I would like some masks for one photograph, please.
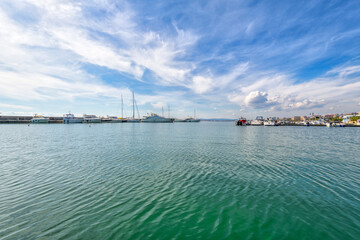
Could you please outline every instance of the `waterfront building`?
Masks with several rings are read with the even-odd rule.
[[[300,116],[296,116],[292,117],[292,120],[295,121],[300,121],[300,119],[301,121]]]

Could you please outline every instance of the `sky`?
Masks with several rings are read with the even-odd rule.
[[[88,114],[121,116],[121,97],[124,103],[124,117],[132,115],[132,92],[134,92],[137,105],[141,116],[151,112],[162,114],[162,108],[173,117],[181,118],[193,115],[195,109],[198,118],[230,118],[264,116],[285,116],[356,112],[360,112],[360,1],[333,0],[315,1],[284,1],[280,0],[258,1],[253,0],[235,1],[190,0],[176,1],[133,1],[89,0],[80,1],[57,0],[1,0],[0,5],[0,111],[2,115],[23,115],[40,114],[61,116],[69,111],[77,115]]]

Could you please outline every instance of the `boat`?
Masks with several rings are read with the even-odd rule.
[[[345,124],[332,122],[327,122],[326,125],[326,127],[345,127]]]
[[[75,114],[67,113],[69,114],[65,114],[63,118],[63,122],[64,124],[77,123],[82,123],[84,119],[82,118],[77,118],[73,115]]]
[[[174,119],[174,122],[186,122],[186,119]]]
[[[249,123],[253,126],[258,126],[263,125],[263,121],[259,119],[255,119],[257,120],[253,120]]]
[[[247,121],[246,118],[242,118],[242,116],[240,119],[236,121],[236,125],[239,126],[246,126],[247,125]]]
[[[97,117],[94,115],[88,115],[84,114],[83,117],[83,123],[101,123],[101,119]]]
[[[36,115],[35,113],[35,115],[30,121],[30,123],[49,123],[49,120],[51,119],[47,118],[46,118],[40,115]]]
[[[196,116],[196,111],[194,108],[194,117],[189,117],[185,118],[185,122],[200,122],[200,119],[197,119]]]
[[[200,119],[196,119],[191,117],[189,117],[185,119],[185,122],[200,122]]]
[[[121,118],[116,117],[118,116],[107,116],[106,121],[112,123],[118,123],[123,122],[123,119]],[[103,118],[102,121],[104,120]]]
[[[170,123],[174,122],[174,119],[172,118],[166,118],[158,115],[154,113],[151,113],[150,116],[144,116],[144,119],[141,120],[141,122],[148,123]]]
[[[277,121],[267,120],[268,121],[264,121],[264,126],[277,126]]]

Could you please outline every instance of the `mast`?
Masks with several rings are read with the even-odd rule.
[[[194,108],[194,119],[196,119],[196,110]]]
[[[162,106],[162,115],[164,118],[164,108]]]
[[[134,95],[134,91],[132,92],[133,98],[133,119],[135,119],[135,104]]]
[[[123,118],[123,98],[121,94],[121,112],[122,110],[121,115],[122,120]]]
[[[168,104],[168,118],[170,118],[170,106]]]

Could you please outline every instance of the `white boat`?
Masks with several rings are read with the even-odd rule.
[[[189,117],[185,118],[185,122],[200,122],[200,119],[197,119],[196,116],[196,111],[194,108],[194,117]]]
[[[84,114],[83,117],[83,123],[101,123],[101,119],[97,117],[94,115],[88,115]]]
[[[277,126],[277,122],[276,121],[268,120],[266,121],[264,121],[264,126]]]
[[[107,116],[106,121],[112,123],[119,123],[121,122],[122,124],[123,120],[124,119],[120,118],[116,117],[118,116]]]
[[[186,122],[186,119],[175,119],[174,122]]]
[[[67,113],[69,114],[65,114],[63,118],[63,123],[69,124],[72,123],[81,123],[83,122],[83,118],[77,118],[73,115],[75,114]]]
[[[30,123],[49,123],[49,118],[42,117],[41,115],[35,115],[30,121]]]
[[[131,119],[126,119],[126,122],[131,123],[137,123],[141,122],[141,119],[133,119],[129,118]]]
[[[185,119],[185,122],[200,122],[200,119],[196,119],[191,117],[189,117]]]
[[[252,120],[250,124],[254,126],[258,126],[263,125],[263,121],[258,119],[254,120]]]
[[[335,123],[327,122],[326,125],[326,127],[345,127],[345,124],[339,123]]]
[[[149,116],[145,116],[144,119],[141,120],[141,122],[148,123],[170,123],[174,122],[174,119],[172,118],[166,118],[158,115],[154,113],[150,113],[152,114]]]

